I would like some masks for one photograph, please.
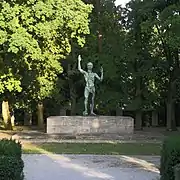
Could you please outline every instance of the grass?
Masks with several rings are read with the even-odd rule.
[[[43,153],[66,154],[90,154],[111,155],[160,155],[161,148],[161,144],[149,143],[113,143],[98,143],[100,144],[94,143],[48,143],[44,143],[42,144],[38,144],[34,145],[30,144],[26,145],[23,146],[23,153],[28,154],[32,154],[36,153],[39,154]]]

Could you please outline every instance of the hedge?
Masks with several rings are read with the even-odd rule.
[[[160,170],[161,180],[175,180],[175,166],[180,163],[180,136],[170,136],[172,137],[168,137],[163,143],[161,155],[161,161]]]
[[[0,139],[0,180],[23,180],[24,178],[23,170],[24,166],[24,163],[21,157],[22,155],[22,150],[21,145],[20,143],[15,141],[15,140],[2,139],[1,141]]]

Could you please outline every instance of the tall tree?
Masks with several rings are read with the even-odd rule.
[[[127,110],[135,111],[135,115],[136,129],[142,129],[142,119],[143,111],[149,109],[150,105],[148,97],[151,93],[149,90],[149,83],[151,79],[149,75],[153,64],[153,59],[150,53],[150,47],[149,40],[151,36],[150,32],[146,31],[146,32],[142,30],[142,25],[146,19],[146,18],[142,12],[143,2],[139,0],[131,0],[126,6],[123,10],[123,17],[122,22],[124,25],[126,32],[126,39],[124,49],[125,55],[124,62],[126,65],[128,73],[128,78],[130,83],[128,87],[129,104],[127,106]]]
[[[58,74],[62,73],[63,70],[61,65],[60,60],[66,57],[71,51],[71,45],[70,40],[73,38],[82,47],[85,41],[84,35],[89,34],[89,22],[88,17],[92,9],[92,5],[86,5],[80,0],[75,1],[71,0],[67,1],[55,0],[48,1],[38,0],[40,1],[33,0],[27,1],[16,0],[12,1],[1,1],[0,4],[1,9],[0,16],[0,37],[1,63],[2,65],[0,71],[0,92],[6,101],[10,100],[14,92],[22,93],[35,100],[40,104],[44,98],[50,96],[56,84]]]
[[[158,69],[157,75],[162,78],[158,80],[157,84],[156,82],[157,88],[159,83],[160,83],[162,87],[161,90],[161,94],[164,98],[164,103],[166,106],[166,115],[167,129],[171,130],[175,129],[176,124],[175,123],[175,104],[178,98],[179,100],[177,87],[179,80],[180,69],[179,62],[180,34],[179,30],[180,26],[180,18],[179,14],[180,6],[180,2],[176,0],[174,1],[155,1],[149,0],[145,2],[144,10],[144,14],[145,12],[147,17],[147,21],[145,24],[145,30],[151,30],[153,36],[150,41],[153,42],[154,48],[154,52],[156,53],[156,57],[160,60],[157,64]]]

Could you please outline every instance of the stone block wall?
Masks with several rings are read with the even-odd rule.
[[[129,134],[133,133],[134,129],[134,119],[130,117],[118,116],[52,116],[47,118],[47,133],[50,134],[67,134],[71,135],[88,134],[105,134],[103,133],[112,134],[110,133],[117,134]]]

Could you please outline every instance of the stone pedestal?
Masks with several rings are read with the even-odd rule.
[[[118,116],[52,116],[47,118],[47,133],[50,134],[62,134],[75,135],[84,134],[88,135],[97,134],[106,134],[104,133],[111,134],[132,134],[134,130],[134,119],[130,117]]]

